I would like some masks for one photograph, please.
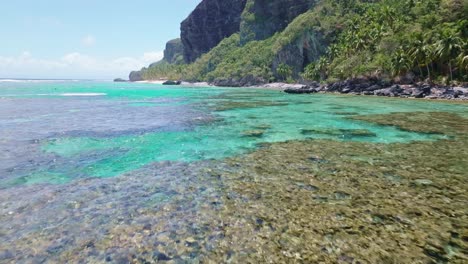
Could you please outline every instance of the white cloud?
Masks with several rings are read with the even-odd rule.
[[[147,52],[143,54],[143,60],[144,60],[150,63],[153,62],[155,62],[162,59],[164,55],[165,54],[161,51],[159,52]]]
[[[91,35],[86,35],[88,36],[83,37],[81,41],[83,45],[88,47],[93,46],[95,45],[96,41],[95,37]]]
[[[127,77],[129,72],[133,70],[137,70],[163,58],[163,52],[157,52],[155,51],[147,52],[138,57],[130,57],[132,56],[113,58],[107,59],[95,57],[77,52],[73,52],[56,59],[42,59],[35,57],[27,50],[17,56],[0,56],[0,78],[104,78]]]

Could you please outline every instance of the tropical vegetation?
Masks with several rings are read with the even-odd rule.
[[[216,47],[193,63],[178,65],[163,63],[156,64],[148,68],[144,68],[142,72],[145,79],[156,79],[160,78],[181,79],[192,81],[213,81],[217,79],[238,79],[244,76],[252,76],[266,82],[279,81],[294,81],[300,78],[319,81],[332,81],[361,76],[378,76],[384,78],[401,79],[409,76],[415,80],[422,80],[444,83],[468,81],[468,0],[322,0],[311,10],[299,16],[284,30],[265,40],[242,43],[242,32],[225,39]],[[285,61],[277,61],[276,54],[308,32],[320,36],[320,43],[324,48],[318,57],[304,66],[300,73]]]

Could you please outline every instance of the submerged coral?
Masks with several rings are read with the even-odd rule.
[[[0,243],[0,261],[28,262],[32,260],[66,262],[75,262],[152,263],[157,262],[182,263],[465,263],[468,259],[468,120],[455,114],[422,112],[407,114],[369,115],[352,118],[424,133],[445,133],[448,139],[389,144],[325,140],[292,141],[283,143],[265,144],[252,153],[218,161],[204,161],[189,163],[157,163],[116,178],[102,179],[89,179],[45,191],[38,186],[17,187],[23,191],[37,191],[37,198],[13,204],[9,202],[14,194],[1,193],[0,221],[5,224],[0,229],[1,236],[11,243]],[[32,221],[43,221],[42,227],[15,234],[10,231]]]

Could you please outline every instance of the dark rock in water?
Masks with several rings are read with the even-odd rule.
[[[200,56],[219,44],[221,40],[232,35],[240,30],[241,16],[247,0],[238,0],[234,1],[222,0],[203,0],[195,9],[181,24],[181,38],[184,48],[184,60],[188,63],[194,62]]]
[[[129,79],[131,82],[142,81],[144,80],[140,71],[132,71],[129,76]]]
[[[164,81],[163,85],[179,85],[183,82],[180,81],[177,81],[169,80],[165,82]]]
[[[117,78],[112,81],[116,82],[129,82],[126,80],[121,78]]]
[[[309,86],[304,86],[300,88],[288,88],[284,90],[285,93],[294,94],[304,94],[317,93],[318,91],[318,89],[317,88],[313,88]]]

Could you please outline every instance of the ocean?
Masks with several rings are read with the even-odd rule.
[[[0,244],[0,262],[105,262],[120,263],[154,261],[172,261],[176,263],[194,263],[212,260],[219,262],[259,260],[258,256],[297,259],[302,258],[315,249],[303,247],[303,253],[298,245],[312,243],[311,237],[302,236],[285,223],[283,232],[275,223],[283,222],[276,217],[289,218],[283,212],[300,206],[305,196],[318,204],[303,203],[312,215],[324,205],[323,199],[330,201],[328,196],[312,194],[326,189],[310,182],[327,182],[326,177],[338,176],[343,167],[365,159],[360,156],[351,157],[345,150],[350,146],[381,150],[372,157],[365,157],[368,174],[376,167],[375,175],[400,180],[387,183],[411,186],[412,175],[395,174],[389,167],[403,167],[410,171],[419,165],[383,158],[394,146],[431,145],[435,153],[437,142],[454,140],[455,136],[449,133],[436,133],[407,129],[396,122],[390,125],[352,118],[356,116],[380,116],[403,112],[407,115],[438,113],[468,118],[468,104],[450,102],[325,94],[303,95],[289,95],[279,91],[262,89],[171,86],[143,83],[116,83],[103,81],[61,80],[0,80]],[[290,191],[303,198],[298,200],[276,199],[274,192],[290,185]],[[354,196],[351,191],[330,192],[336,203],[351,203]],[[277,209],[267,212],[265,199],[274,199]],[[326,246],[316,254],[339,254]],[[280,169],[268,170],[272,156]],[[466,170],[461,180],[461,188],[466,188]],[[306,145],[312,149],[297,154],[298,149]],[[333,159],[321,157],[327,153],[333,153]],[[307,230],[315,228],[307,224],[300,227]],[[436,181],[420,175],[427,183]],[[341,214],[334,211],[328,217]]]

